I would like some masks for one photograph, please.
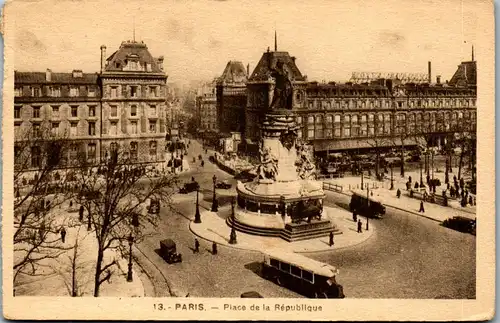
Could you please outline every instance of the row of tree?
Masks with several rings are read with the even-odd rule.
[[[89,227],[97,242],[97,256],[95,261],[94,288],[94,296],[99,296],[100,285],[110,278],[110,269],[118,263],[114,261],[106,262],[104,255],[109,249],[124,255],[128,253],[130,238],[136,244],[151,232],[147,228],[155,227],[159,215],[147,212],[148,202],[153,199],[162,202],[163,207],[171,207],[171,196],[175,193],[177,186],[177,178],[171,173],[149,173],[147,165],[132,162],[126,153],[118,148],[105,158],[96,162],[90,162],[85,158],[85,154],[78,154],[77,161],[72,162],[77,166],[70,169],[62,168],[62,162],[68,155],[72,141],[65,136],[55,135],[49,131],[39,131],[34,137],[31,131],[27,131],[22,140],[16,141],[14,181],[15,200],[14,205],[14,288],[21,282],[23,276],[33,276],[47,274],[42,268],[44,263],[57,260],[62,254],[66,254],[72,248],[76,262],[78,245],[66,246],[62,243],[59,231],[62,226],[68,228],[82,226],[81,222],[70,218],[65,207],[70,203],[75,207],[83,206],[85,213],[83,221]],[[35,171],[31,167],[33,146],[39,151],[40,165]],[[73,263],[74,272],[79,268]],[[72,296],[79,295],[73,289]]]

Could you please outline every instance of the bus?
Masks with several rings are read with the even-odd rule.
[[[385,207],[382,203],[377,197],[372,195],[373,192],[367,194],[371,194],[368,197],[366,192],[361,190],[353,190],[351,200],[349,205],[350,211],[354,212],[359,215],[365,216],[366,217],[381,218],[385,215],[386,211]]]
[[[337,268],[331,265],[314,260],[296,253],[289,252],[279,249],[274,250],[269,250],[264,254],[263,269],[263,276],[281,286],[286,287],[310,298],[344,298],[343,286],[336,282],[336,277],[339,272]]]

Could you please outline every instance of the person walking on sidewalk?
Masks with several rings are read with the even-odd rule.
[[[422,200],[420,203],[420,207],[419,212],[425,213],[424,204]]]
[[[358,220],[357,225],[357,231],[358,233],[362,233],[362,224],[361,220]]]
[[[399,197],[400,199],[401,193],[401,192],[399,188],[397,190],[397,195],[396,193],[398,199]]]
[[[214,241],[212,247],[212,253],[213,255],[217,255],[218,251],[217,250],[217,245]]]
[[[329,241],[329,245],[331,248],[334,244],[334,236],[333,232],[330,232]]]
[[[353,221],[356,222],[357,222],[357,215],[355,210],[353,213]]]
[[[200,244],[198,240],[199,239],[195,239],[194,248],[194,253],[199,253],[199,250]]]
[[[63,226],[60,231],[60,232],[62,243],[65,243],[66,231],[64,227],[65,226]]]
[[[79,221],[82,222],[83,220],[84,209],[83,205],[81,205],[79,211]]]

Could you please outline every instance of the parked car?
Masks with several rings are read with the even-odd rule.
[[[476,235],[476,221],[475,219],[473,220],[469,218],[460,216],[454,216],[454,217],[446,219],[447,220],[443,221],[443,226],[462,232],[471,234]]]
[[[165,239],[160,241],[160,254],[163,259],[168,263],[171,264],[179,262],[182,262],[182,255],[176,252],[176,243],[171,239]]]
[[[198,182],[194,181],[193,182],[185,183],[184,186],[178,191],[182,194],[187,194],[191,192],[197,191],[199,189],[199,185]]]
[[[227,181],[220,181],[216,183],[215,186],[218,189],[229,189],[233,186]]]

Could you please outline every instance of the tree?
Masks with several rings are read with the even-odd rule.
[[[375,174],[377,179],[380,173],[380,160],[381,148],[389,146],[391,144],[389,139],[385,137],[380,136],[380,137],[375,136],[371,138],[364,139],[364,142],[367,144],[374,150],[375,154]]]
[[[89,213],[88,218],[97,241],[97,255],[94,279],[94,297],[99,296],[99,290],[102,283],[111,277],[110,269],[117,264],[116,260],[106,259],[108,253],[114,251],[126,255],[129,249],[129,238],[134,239],[130,242],[138,243],[148,234],[147,229],[148,224],[155,227],[159,215],[147,213],[146,208],[147,201],[153,199],[162,202],[164,206],[171,207],[171,196],[176,192],[177,180],[174,175],[166,174],[153,174],[147,171],[146,165],[139,163],[125,151],[121,152],[117,150],[97,164],[80,159],[76,175],[77,186],[81,188],[81,193],[74,195],[80,204],[84,205]]]
[[[68,149],[68,141],[64,135],[55,134],[47,127],[38,125],[16,134],[14,157],[14,235],[13,239],[14,247],[14,261],[13,265],[14,275],[14,286],[18,285],[20,277],[24,275],[32,276],[48,274],[43,270],[45,260],[56,258],[68,249],[59,244],[60,238],[58,232],[60,225],[71,226],[67,219],[55,215],[53,210],[60,207],[66,199],[66,195],[64,182],[65,172],[62,168]]]

